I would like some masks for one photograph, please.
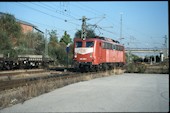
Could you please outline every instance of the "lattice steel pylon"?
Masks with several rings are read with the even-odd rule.
[[[82,26],[81,39],[85,40],[87,36],[87,29],[86,20],[91,20],[89,19],[84,16],[83,15],[82,19],[79,20],[82,20]]]

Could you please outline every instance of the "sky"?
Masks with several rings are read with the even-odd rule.
[[[80,2],[82,1],[76,2],[69,1],[61,2],[51,2],[0,2],[0,12],[9,13],[13,15],[18,19],[26,21],[35,25],[39,29],[45,32],[46,29],[50,31],[53,30],[57,30],[57,34],[60,40],[66,30],[73,40],[75,32],[81,28],[82,22],[81,20],[84,15],[87,19],[86,24],[91,28],[95,30],[96,35],[102,36],[114,39],[119,41],[127,47],[136,48],[163,48],[164,46],[165,40],[164,36],[167,35],[169,41],[168,18],[169,18],[168,11],[168,1],[120,1],[122,2],[116,1],[106,1]],[[96,25],[99,27],[95,28],[89,25]],[[122,39],[120,39],[121,35],[120,35],[122,31]]]

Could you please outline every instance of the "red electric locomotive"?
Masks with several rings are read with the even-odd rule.
[[[125,63],[125,53],[124,46],[120,44],[119,43],[119,42],[108,38],[102,37],[97,37],[99,36],[92,38],[87,38],[84,40],[80,38],[75,38],[74,41],[74,54],[73,59],[75,62],[75,68],[82,70],[80,71],[101,70],[106,70],[115,66],[123,66]]]

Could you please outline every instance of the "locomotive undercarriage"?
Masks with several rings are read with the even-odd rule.
[[[124,64],[121,62],[122,63],[117,62],[119,63],[104,63],[97,65],[92,65],[92,62],[83,62],[79,63],[77,62],[75,67],[77,71],[84,72],[92,72],[96,71],[94,72],[103,71],[109,70],[119,67],[123,67]]]

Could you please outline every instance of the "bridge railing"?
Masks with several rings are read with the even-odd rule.
[[[164,50],[166,48],[127,48],[129,47],[125,48],[125,50]]]
[[[125,51],[138,52],[162,52],[166,49],[164,48],[125,48]]]

